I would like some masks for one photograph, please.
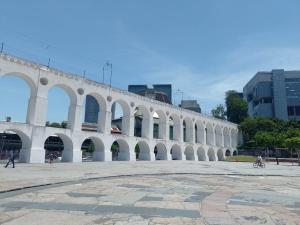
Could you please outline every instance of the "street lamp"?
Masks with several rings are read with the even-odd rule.
[[[2,158],[2,154],[4,145],[4,140],[6,137],[4,134],[2,137],[2,142],[1,151],[1,155],[0,160]]]
[[[103,68],[103,84],[104,82],[105,74],[105,70],[108,70],[109,68],[110,72],[110,75],[109,84],[111,88],[112,74],[112,63],[109,61],[107,61],[103,66],[102,70]]]

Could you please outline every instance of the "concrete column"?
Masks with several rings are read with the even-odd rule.
[[[153,134],[153,118],[149,117],[150,118],[143,118],[142,123],[142,137],[148,138],[152,138]]]
[[[160,121],[163,119],[160,119],[159,126],[159,139],[161,139],[166,140],[167,136],[166,137],[167,130],[167,126],[166,121]]]
[[[71,104],[69,108],[68,121],[68,128],[74,131],[80,131],[82,128],[82,123],[81,118],[82,120],[83,105],[81,104]]]
[[[212,137],[213,141],[212,139],[212,145],[215,146],[216,146],[216,138],[215,129],[213,126]]]
[[[97,128],[98,132],[104,133],[106,134],[110,134],[111,132],[111,111],[101,110],[100,111],[98,114],[98,121]]]
[[[154,151],[151,151],[151,148],[150,151],[150,161],[155,161],[155,156]]]
[[[174,122],[173,128],[174,140],[181,142],[182,142],[183,138],[183,134],[182,125],[181,126],[182,122],[181,119],[179,124],[175,123]]]
[[[47,118],[48,102],[47,94],[46,96],[43,91],[36,91],[30,98],[28,103],[28,107],[27,114],[26,123],[37,126],[45,126]]]
[[[165,140],[168,140],[166,141],[170,140],[170,126],[169,119],[167,116],[166,121],[166,133]]]
[[[195,135],[194,128],[189,126],[186,126],[186,141],[190,143],[195,143]]]
[[[25,152],[23,153],[22,151],[22,161],[24,160],[28,163],[43,163],[45,162],[45,158],[44,139],[45,127],[35,127],[32,132],[31,140],[31,144],[30,151]]]
[[[126,114],[123,114],[122,123],[122,134],[127,135],[132,137],[133,135],[134,137],[134,124],[135,118],[134,114],[130,109],[130,113]]]

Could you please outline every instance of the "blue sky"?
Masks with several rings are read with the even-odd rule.
[[[75,73],[82,74],[84,70],[88,79],[102,80],[102,66],[109,59],[113,65],[112,85],[126,90],[128,84],[172,83],[174,92],[178,89],[182,90],[185,98],[198,100],[204,112],[210,112],[211,108],[220,103],[224,103],[224,91],[231,89],[242,90],[243,85],[258,71],[282,68],[289,70],[300,69],[300,33],[299,29],[300,13],[300,0],[253,0],[249,1],[233,0],[179,0],[100,0],[70,1],[56,0],[30,0],[24,1],[2,0],[0,18],[0,42],[4,42],[4,49],[8,52],[46,64],[50,56],[51,66]],[[0,78],[0,120],[9,115],[20,122],[24,120],[28,95],[25,84],[15,78]],[[49,121],[59,121],[65,118],[67,97],[62,95],[62,91],[53,91],[49,97]],[[178,102],[181,94],[177,93],[174,98]]]

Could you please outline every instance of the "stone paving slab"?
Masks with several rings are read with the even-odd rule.
[[[34,187],[0,193],[0,224],[7,225],[27,224],[34,225],[47,225],[51,224],[68,225],[73,224],[94,225],[98,224],[121,225],[126,224],[134,225],[139,224],[156,225],[161,224],[172,225],[176,224],[235,225],[245,224],[258,225],[300,225],[300,184],[299,167],[284,165],[277,166],[270,163],[264,170],[250,168],[251,164],[219,162],[192,162],[190,163],[177,161],[168,163],[164,162],[148,162],[144,164],[140,162],[132,163],[128,162],[114,163],[96,163],[41,165],[31,165],[19,164],[17,168],[8,170],[0,169],[0,184],[3,190],[43,184],[48,183],[63,182],[60,183]]]

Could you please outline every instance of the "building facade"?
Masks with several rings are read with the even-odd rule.
[[[170,84],[152,84],[153,88],[149,88],[147,85],[128,85],[128,90],[129,92],[137,94],[143,96],[163,102],[167,103],[172,104],[172,85]]]
[[[253,117],[262,117],[275,118],[283,120],[300,120],[300,71],[284,71],[282,68],[277,70],[273,70],[270,72],[259,72],[247,83],[243,89],[243,93],[244,97],[248,104],[248,114]]]
[[[199,104],[198,104],[197,100],[181,100],[181,104],[178,106],[183,108],[186,109],[200,113],[201,113],[201,109]]]

